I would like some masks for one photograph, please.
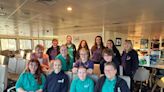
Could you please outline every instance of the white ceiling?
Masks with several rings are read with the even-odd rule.
[[[164,0],[0,0],[0,5],[4,8],[6,12],[6,16],[0,16],[0,21],[6,23],[11,22],[9,21],[14,21],[16,25],[20,23],[39,23],[44,25],[45,23],[49,23],[49,24],[54,26],[55,30],[55,33],[61,34],[63,32],[69,31],[74,32],[78,30],[78,32],[99,31],[101,31],[103,26],[104,26],[105,30],[108,31],[121,32],[126,34],[127,33],[131,36],[139,36],[160,35],[164,36]],[[73,10],[70,12],[66,11],[67,6],[71,6]],[[40,1],[50,1],[46,3]]]

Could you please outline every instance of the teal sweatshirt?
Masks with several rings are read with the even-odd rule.
[[[102,92],[114,92],[114,90],[116,82],[116,78],[115,78],[111,80],[110,80],[107,78],[106,78],[102,88]]]
[[[88,77],[85,77],[87,78],[83,81],[78,78],[74,79],[71,84],[70,91],[71,92],[94,92],[94,84],[93,80]]]
[[[38,84],[35,78],[34,79],[34,75],[29,72],[25,72],[23,73],[22,73],[16,83],[16,90],[19,88],[21,88],[26,91],[35,91],[39,89],[43,89],[43,88],[45,81],[45,77],[42,73],[41,78],[42,84]]]
[[[73,65],[73,58],[70,57],[70,64],[67,64],[67,62],[65,58],[60,54],[56,56],[56,60],[57,59],[61,60],[62,64],[62,70],[64,71],[68,71],[72,69]]]

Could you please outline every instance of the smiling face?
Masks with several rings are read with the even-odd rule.
[[[83,63],[87,61],[88,59],[88,53],[86,49],[84,48],[83,47],[80,51],[80,59],[81,59]]]
[[[125,40],[124,47],[124,49],[127,51],[129,51],[134,48],[133,47],[131,40]]]
[[[108,53],[104,53],[103,56],[104,60],[107,62],[112,62],[112,56],[107,54]]]
[[[35,62],[30,62],[28,65],[29,69],[32,74],[35,74],[37,69],[38,69],[38,64]]]
[[[100,45],[101,43],[101,38],[100,37],[96,37],[96,39],[95,40],[97,45]]]
[[[56,39],[55,38],[52,42],[53,47],[57,47],[58,43],[58,40]]]
[[[61,70],[62,64],[61,66],[61,61],[59,60],[54,60],[53,63],[53,69],[56,74],[60,72]]]
[[[70,44],[72,42],[72,38],[69,34],[66,38],[67,42],[67,44]]]
[[[86,45],[86,42],[84,41],[81,42],[81,46],[83,49]]]
[[[37,57],[41,58],[43,56],[44,48],[43,46],[39,45],[38,44],[35,48],[35,52],[37,56]]]
[[[116,76],[117,70],[111,65],[107,65],[104,67],[104,71],[105,75],[108,79],[112,79]]]
[[[107,41],[106,46],[108,48],[112,49],[113,47],[113,43],[111,41]]]
[[[60,51],[60,52],[63,57],[66,57],[68,53],[67,50],[67,48],[65,45],[61,46]]]
[[[82,67],[79,67],[78,71],[78,75],[79,79],[83,81],[84,80],[85,80],[87,75],[87,71],[86,68]]]

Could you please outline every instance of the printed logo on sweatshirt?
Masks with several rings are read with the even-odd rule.
[[[60,79],[62,80],[58,80],[58,83],[64,83],[64,79]]]
[[[83,86],[85,87],[83,88],[88,88],[89,86],[89,84],[87,84]]]
[[[129,56],[127,56],[126,60],[130,60],[132,58]]]

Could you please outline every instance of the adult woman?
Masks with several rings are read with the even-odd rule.
[[[73,65],[73,59],[68,53],[67,46],[66,45],[62,45],[60,48],[60,54],[56,56],[56,59],[59,59],[62,63],[62,69],[60,70],[67,71],[68,71],[72,69]]]
[[[120,59],[122,59],[123,73],[125,75],[130,77],[131,79],[131,90],[132,92],[134,87],[134,83],[133,79],[134,75],[136,72],[136,71],[138,68],[139,63],[138,56],[137,52],[133,49],[133,46],[131,40],[125,40],[124,46],[124,50],[122,54],[122,58]]]
[[[130,76],[132,79],[135,73],[138,68],[139,60],[138,61],[138,56],[137,52],[133,49],[133,46],[131,40],[125,40],[124,46],[124,50],[122,54],[122,61],[123,71],[124,75],[129,76]]]
[[[113,56],[114,60],[116,60],[120,63],[118,64],[121,64],[121,56],[119,51],[114,44],[113,40],[109,39],[106,44],[106,47],[113,50],[114,54],[114,58]]]
[[[43,74],[42,73],[39,61],[37,60],[30,60],[27,65],[27,67],[25,71],[25,72],[22,73],[16,83],[16,88],[17,92],[31,92],[29,91],[36,92],[42,92],[43,86],[45,82],[45,78]]]
[[[105,76],[102,76],[98,81],[95,87],[95,88],[94,92],[130,92],[130,91],[126,82],[126,81],[116,75],[117,71],[115,64],[112,62],[107,62],[105,65],[104,70]]]
[[[48,55],[44,53],[44,46],[43,46],[39,44],[35,47],[35,52],[31,54],[31,59],[37,59],[40,63],[42,70],[42,71],[47,72],[49,69],[49,59]]]
[[[69,35],[67,35],[66,40],[67,41],[66,44],[68,50],[68,54],[69,54],[72,59],[73,57],[73,62],[75,62],[76,52],[76,47],[72,42],[72,37]]]
[[[86,40],[81,40],[81,41],[78,47],[76,54],[76,60],[80,59],[80,55],[79,52],[81,48],[84,48],[88,50],[89,51],[90,51],[87,43]],[[87,57],[90,57],[90,53],[88,54],[89,56]]]
[[[72,81],[70,89],[70,92],[94,92],[94,84],[93,80],[88,77],[87,76],[87,69],[84,67],[82,66],[78,68],[78,78],[76,78]]]
[[[94,46],[92,46],[91,50],[92,58],[91,59],[94,63],[99,64],[102,59],[102,52],[104,48],[103,42],[102,41],[102,37],[100,36],[96,36],[95,38],[95,42]]]
[[[52,60],[53,68],[53,72],[47,77],[44,87],[43,91],[46,92],[68,92],[68,88],[69,80],[68,76],[61,70],[62,65],[60,60],[58,59],[56,60]]]

